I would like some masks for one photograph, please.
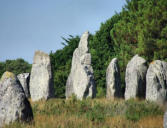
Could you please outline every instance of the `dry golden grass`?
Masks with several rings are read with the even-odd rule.
[[[106,122],[105,122],[107,126],[110,126],[110,128],[136,128],[136,127],[135,123],[132,122],[125,119],[124,117],[120,116],[116,116],[114,117],[110,118],[112,117],[106,119]]]
[[[106,124],[109,126],[111,126],[111,128],[163,128],[163,116],[147,117],[146,117],[142,119],[137,122],[130,121],[126,119],[125,118],[120,116],[115,116],[117,117],[109,118],[107,119]]]
[[[67,127],[72,128],[72,127],[79,128],[77,127],[81,128],[85,128],[85,123],[87,128],[88,127],[89,127],[90,124],[91,126],[91,122],[86,119],[82,118],[79,118],[75,116],[69,116],[69,117],[63,114],[62,114],[58,116],[55,116],[51,115],[53,116],[41,115],[37,115],[34,120],[35,122],[34,126],[31,128],[38,128],[36,127],[45,128],[69,128]]]
[[[98,99],[81,101],[77,101],[74,99],[65,100],[59,99],[52,99],[48,101],[47,102],[42,100],[37,102],[34,102],[30,101],[31,104],[33,109],[34,115],[34,121],[30,124],[21,124],[17,122],[7,126],[4,127],[7,128],[163,128],[163,114],[153,115],[155,116],[147,114],[149,116],[140,117],[140,119],[136,121],[131,120],[126,117],[126,113],[124,112],[128,107],[129,103],[131,105],[136,105],[140,104],[146,106],[148,105],[151,110],[152,104],[150,103],[146,103],[142,101],[136,99],[129,102],[127,102],[122,99],[116,99],[108,100],[104,98],[100,99]],[[114,112],[117,111],[118,109],[118,112]],[[162,107],[161,105],[160,108]]]
[[[157,116],[154,116],[146,117],[138,121],[137,123],[140,128],[163,128],[163,116],[159,116],[161,115]]]

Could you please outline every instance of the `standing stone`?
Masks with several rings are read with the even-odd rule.
[[[121,95],[121,85],[120,76],[120,72],[117,58],[116,58],[112,59],[112,60],[109,65],[106,72],[106,81],[107,93],[106,97],[109,98],[120,97]]]
[[[18,80],[19,78],[20,83],[22,86],[26,96],[28,99],[30,97],[29,88],[29,84],[30,74],[28,73],[23,73],[18,75],[17,76]]]
[[[135,55],[130,61],[127,66],[126,71],[125,81],[126,83],[125,95],[125,99],[127,100],[131,98],[141,97],[145,98],[146,84],[146,76],[147,68],[147,64],[146,60],[141,57],[140,57],[137,55]]]
[[[91,98],[95,97],[96,90],[95,85],[93,73],[93,70],[91,64],[91,55],[92,54],[88,53],[88,41],[89,33],[87,32],[85,32],[82,36],[80,41],[79,44],[78,48],[76,48],[73,54],[72,62],[72,66],[71,71],[66,83],[66,98],[68,98],[74,94],[77,98],[81,100],[84,98],[91,97]]]
[[[164,115],[164,117],[163,124],[164,128],[167,128],[167,109]]]
[[[51,68],[50,58],[49,55],[41,51],[36,51],[34,57],[34,59],[31,72],[30,81],[30,93],[32,101],[37,101],[41,99],[47,100],[48,98],[53,97],[54,94],[53,87],[52,75]]]
[[[15,121],[26,121],[24,122],[30,121],[33,119],[33,115],[31,107],[29,102],[26,97],[22,87],[20,84],[20,83],[17,78],[14,74],[9,72],[5,72],[2,77],[0,83],[0,127],[1,127],[6,124],[8,124]]]
[[[167,91],[167,63],[159,60],[156,60],[151,63],[147,72],[146,79],[146,84],[147,82],[146,89],[146,99],[152,101],[154,101],[160,103],[164,103],[167,99],[167,93],[166,95]]]

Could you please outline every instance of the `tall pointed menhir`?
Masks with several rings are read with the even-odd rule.
[[[95,97],[96,89],[94,80],[93,71],[91,64],[91,55],[88,51],[88,42],[89,32],[85,32],[82,36],[80,40],[78,48],[76,48],[73,54],[72,63],[71,71],[69,76],[68,77],[66,84],[66,98],[68,98],[74,94],[77,98],[78,99],[82,100],[84,98],[91,97],[91,98]]]

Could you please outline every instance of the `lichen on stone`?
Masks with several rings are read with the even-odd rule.
[[[10,78],[15,79],[15,77],[14,73],[7,71],[2,75],[1,80],[1,81],[5,81],[3,80]]]
[[[35,52],[35,55],[43,56],[47,57],[50,56],[46,53],[43,52],[39,50]]]
[[[48,64],[50,62],[50,58],[48,54],[38,50],[38,51],[35,52],[34,59],[33,63],[35,64],[39,64],[40,63],[41,65],[41,62],[45,62],[45,64]]]
[[[153,61],[149,64],[154,64],[156,62],[154,61]]]

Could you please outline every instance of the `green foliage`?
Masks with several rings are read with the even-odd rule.
[[[0,62],[0,79],[2,75],[5,71],[5,62]]]
[[[106,93],[105,90],[107,89],[97,86],[97,92],[96,96],[97,98],[104,97]]]
[[[95,34],[89,37],[89,50],[91,54],[92,58],[92,64],[94,72],[95,81],[97,86],[97,97],[104,97],[106,92],[105,82],[106,74],[106,70],[111,60],[115,57],[117,57],[119,61],[120,70],[121,74],[122,94],[124,94],[125,86],[125,74],[126,66],[129,60],[136,54],[138,54],[143,57],[150,62],[153,60],[158,59],[162,60],[167,61],[167,0],[150,1],[152,0],[126,0],[126,4],[120,13],[115,15],[109,19],[104,23],[102,23],[100,28]],[[61,50],[59,50],[55,53],[51,55],[55,62],[53,63],[54,69],[54,78],[55,86],[57,90],[56,95],[58,97],[64,97],[65,87],[65,83],[70,70],[72,54],[77,45],[79,41],[79,37],[75,38],[71,37],[71,39],[65,39],[65,47]],[[69,42],[76,42],[70,44]]]
[[[6,71],[8,71],[14,73],[16,75],[20,74],[21,73],[30,73],[31,69],[31,64],[30,64],[23,59],[19,58],[20,59],[12,60],[7,60],[4,62],[0,62],[0,76],[2,76],[2,74]]]
[[[120,14],[121,18],[118,23],[115,24],[114,27],[111,31],[111,37],[113,38],[114,42],[114,48],[120,61],[121,72],[125,72],[125,69],[128,62],[131,58],[133,55],[138,54],[142,56],[150,62],[155,59],[165,60],[166,62],[167,50],[167,18],[167,1],[165,0],[151,1],[153,0],[127,0],[127,3]]]
[[[106,92],[105,82],[106,74],[106,69],[110,62],[114,57],[118,57],[120,67],[122,88],[122,94],[124,93],[125,85],[125,74],[126,66],[128,62],[135,54],[139,54],[150,62],[156,59],[167,61],[167,0],[150,1],[152,0],[126,0],[127,4],[123,7],[122,12],[116,14],[105,22],[101,24],[100,28],[94,35],[90,35],[89,40],[89,50],[91,54],[92,58],[92,64],[94,72],[95,81],[97,86],[97,97],[104,97]],[[64,42],[63,41],[64,48],[53,53],[53,52],[50,53],[54,82],[56,92],[55,93],[56,97],[63,98],[65,97],[65,87],[68,76],[70,72],[72,56],[75,49],[78,45],[80,39],[79,36],[74,37],[70,35],[68,39],[63,38]],[[30,72],[32,66],[22,59],[18,59],[16,60],[6,60],[6,62],[0,62],[0,77],[5,71],[9,71],[17,74],[25,72]]]
[[[97,91],[97,96],[105,96],[105,79],[107,66],[108,66],[112,58],[114,58],[116,54],[115,53],[113,47],[114,42],[110,36],[110,31],[114,26],[114,24],[118,22],[120,19],[120,18],[119,14],[114,15],[112,18],[108,20],[104,23],[101,24],[100,30],[96,32],[94,36],[92,36],[89,40],[89,47],[92,58],[92,65],[93,67],[96,84],[98,88]]]
[[[60,50],[58,50],[54,53],[51,52],[50,55],[52,67],[54,81],[55,95],[56,97],[63,98],[65,97],[65,89],[66,81],[70,72],[71,64],[72,60],[72,56],[75,49],[78,45],[79,41],[80,38],[78,36],[74,37],[70,35],[71,36],[67,39],[63,38],[64,42],[62,43],[64,46],[64,48]]]

